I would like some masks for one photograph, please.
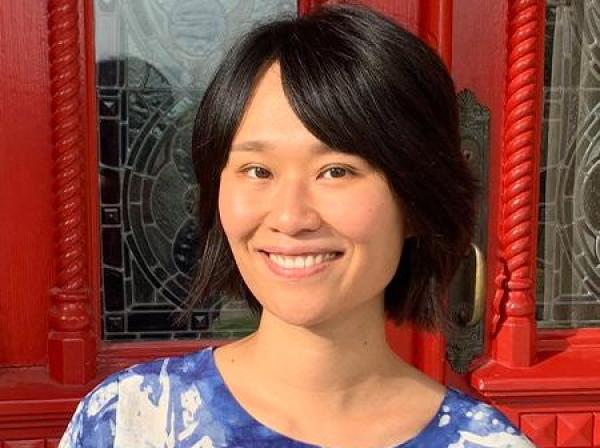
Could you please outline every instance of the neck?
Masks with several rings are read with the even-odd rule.
[[[358,309],[351,313],[344,313],[343,319],[314,326],[310,328],[290,325],[264,310],[258,330],[254,334],[240,342],[239,358],[253,375],[257,385],[267,385],[271,396],[307,402],[312,401],[323,406],[325,402],[331,405],[331,413],[360,406],[361,401],[391,377],[408,373],[408,367],[388,346],[385,335],[385,322],[382,303],[377,306],[369,306],[364,309]]]

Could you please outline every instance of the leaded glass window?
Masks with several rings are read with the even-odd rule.
[[[176,325],[174,320],[181,312],[192,268],[195,264],[196,226],[194,209],[196,184],[191,164],[191,129],[196,108],[214,70],[232,41],[255,23],[283,14],[296,15],[296,0],[95,0],[100,202],[101,206],[103,335],[106,340],[132,339],[221,338],[237,337],[252,331],[256,324],[245,305],[221,296],[205,309],[196,309],[190,320]]]
[[[540,195],[540,230],[538,243],[537,318],[541,327],[600,327],[600,3],[596,0],[550,0],[547,5],[547,17],[545,51],[544,108]]]

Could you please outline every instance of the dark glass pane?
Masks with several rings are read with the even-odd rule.
[[[114,267],[121,267],[122,265],[121,234],[120,229],[113,227],[105,227],[102,233],[103,245],[102,243],[103,257],[105,264],[106,265]]]
[[[120,143],[121,141],[119,133],[120,129],[120,125],[119,121],[112,119],[101,119],[99,127],[100,139],[100,146],[102,149],[100,156],[101,163],[106,166],[118,167],[119,161]]]
[[[121,196],[121,185],[119,177],[119,171],[102,167],[100,170],[100,177],[101,199],[104,204],[119,204]],[[110,207],[111,210],[115,210],[115,207]]]
[[[103,271],[103,287],[105,300],[104,305],[106,312],[113,311],[122,311],[125,309],[123,288],[123,277],[122,273],[114,269],[105,268]]]
[[[106,328],[108,332],[115,333],[122,333],[125,328],[124,322],[125,322],[123,315],[111,315],[107,314],[105,317],[106,321]]]

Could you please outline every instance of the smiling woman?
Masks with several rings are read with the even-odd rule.
[[[386,318],[429,329],[445,327],[442,296],[470,242],[473,231],[477,186],[459,149],[457,109],[453,83],[440,59],[422,41],[381,15],[359,6],[327,6],[306,17],[275,21],[256,28],[231,49],[208,88],[199,109],[194,128],[193,157],[200,189],[199,202],[201,259],[190,296],[190,309],[214,295],[226,294],[246,300],[261,318],[258,329],[246,338],[221,347],[138,365],[109,377],[82,401],[61,444],[61,448],[99,446],[279,447],[533,447],[500,412],[453,389],[437,384],[396,356],[385,341]]]
[[[405,236],[405,215],[401,201],[395,198],[384,175],[358,155],[333,148],[324,144],[311,133],[293,111],[283,90],[280,63],[273,63],[263,74],[246,106],[243,119],[235,134],[227,163],[221,172],[218,208],[220,221],[242,278],[262,307],[261,332],[271,319],[317,330],[316,326],[329,325],[337,319],[349,324],[352,314],[364,315],[365,306],[375,307],[383,320],[380,308],[384,291],[397,269]],[[258,140],[264,143],[249,150],[249,144]],[[257,177],[247,169],[256,170]]]
[[[200,188],[199,211],[201,234],[206,237],[202,263],[192,289],[192,299],[200,301],[219,291],[227,290],[232,296],[243,294],[252,308],[260,312],[262,306],[250,290],[227,247],[217,208],[219,178],[228,161],[237,157],[237,151],[229,151],[236,144],[257,149],[256,140],[265,140],[271,150],[267,158],[288,145],[318,145],[331,155],[352,157],[385,179],[399,207],[403,205],[417,235],[406,241],[399,267],[385,290],[385,312],[398,322],[409,321],[423,328],[434,328],[443,323],[444,313],[439,300],[470,242],[475,216],[475,183],[461,154],[456,100],[452,81],[438,56],[414,36],[391,21],[363,8],[339,6],[337,15],[319,13],[294,21],[279,21],[259,28],[238,43],[217,73],[202,102],[196,122],[193,154]],[[224,251],[207,250],[224,245]],[[298,158],[298,167],[307,162]],[[211,272],[220,272],[217,279]]]

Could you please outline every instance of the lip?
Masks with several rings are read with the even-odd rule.
[[[320,247],[303,247],[287,248],[271,246],[269,247],[261,247],[256,251],[272,254],[292,256],[300,256],[320,254],[339,253],[343,253],[343,251],[332,248]]]
[[[268,253],[262,250],[257,252],[264,259],[269,269],[275,274],[284,278],[293,280],[296,279],[301,279],[317,275],[326,270],[332,263],[337,261],[343,257],[339,256],[335,258],[307,268],[297,269],[289,269],[281,267],[271,260]]]

